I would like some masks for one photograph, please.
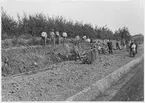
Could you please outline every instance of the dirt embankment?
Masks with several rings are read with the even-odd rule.
[[[115,50],[114,55],[99,55],[98,54],[97,59],[94,63],[90,65],[84,64],[79,64],[78,62],[70,61],[66,62],[62,62],[56,65],[55,65],[50,69],[46,71],[31,75],[24,75],[11,78],[2,78],[2,100],[5,101],[47,101],[60,100],[64,100],[78,92],[87,87],[96,81],[100,79],[114,71],[118,68],[124,65],[134,59],[134,58],[132,58],[128,57],[128,52],[124,51],[126,50],[122,50],[120,51],[116,51]],[[143,45],[140,45],[138,52],[138,53],[135,58],[141,56],[143,52]]]
[[[121,88],[118,92],[111,100],[112,101],[144,101],[144,63],[143,61],[138,65],[137,70],[137,71],[133,77]]]

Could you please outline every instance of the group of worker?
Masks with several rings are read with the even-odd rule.
[[[102,44],[99,40],[97,44],[98,49],[98,53],[101,54],[105,54],[108,49],[109,54],[113,54],[113,46],[111,40],[110,39],[106,41],[104,40]]]
[[[94,43],[96,46],[98,50],[98,53],[101,54],[105,54],[107,50],[109,54],[113,54],[113,47],[112,42],[110,39],[108,40],[105,41],[105,39],[102,44],[100,41]],[[118,39],[117,41],[116,39],[116,50],[121,50],[121,46],[120,45],[123,45],[124,47],[129,48],[129,53],[130,57],[134,57],[137,52],[137,43],[136,43],[132,40],[129,42],[124,42],[120,44],[119,43]],[[60,43],[61,39],[63,41],[63,45],[67,37],[68,36],[66,32],[62,32],[62,37],[58,31],[54,31],[54,30],[53,28],[50,32],[50,36],[51,44],[52,42],[54,47],[56,44],[60,44],[61,42]],[[77,35],[75,38],[75,41],[79,41],[74,45],[79,44],[78,42],[80,41],[84,41],[84,42],[92,44],[93,42],[92,38],[90,38],[85,35],[81,38],[81,37]],[[47,33],[45,32],[43,32],[42,31],[41,36],[43,40],[44,42],[45,40],[45,46],[46,44]]]
[[[129,45],[130,51],[129,50],[130,54],[129,52],[130,56],[131,57],[135,57],[135,56],[137,53],[138,43],[136,41],[132,40],[130,42],[130,47]]]
[[[51,29],[50,34],[50,40],[54,47],[56,44],[60,44],[62,39],[63,44],[64,43],[67,37],[67,33],[65,32],[62,33],[62,37],[59,32],[60,31],[56,31],[53,29]],[[46,45],[47,38],[48,40],[47,33],[46,32],[42,32],[41,34],[42,42],[41,43],[43,46]]]
[[[54,47],[56,44],[60,44],[61,42],[63,45],[66,40],[67,36],[68,36],[66,32],[62,32],[62,35],[60,35],[59,31],[56,31],[53,29],[52,28],[49,34],[50,34],[50,40]],[[81,39],[81,37],[77,35],[75,38],[75,39],[77,42],[78,43],[80,41],[85,41],[87,43],[91,43],[94,41],[92,39],[86,36],[83,36]],[[43,46],[46,45],[46,40],[47,42],[48,37],[46,32],[42,32],[41,34],[42,42],[41,43]]]
[[[81,37],[77,35],[75,38],[76,41],[83,41],[87,43],[93,43],[93,42],[92,38],[87,37],[86,35],[81,38]]]
[[[137,55],[137,50],[138,44],[136,40],[132,40],[128,41],[126,39],[126,41],[121,43],[121,44],[129,53],[130,58],[131,57],[135,57],[136,53]],[[116,49],[120,49],[119,50],[121,49],[118,41],[116,41]]]

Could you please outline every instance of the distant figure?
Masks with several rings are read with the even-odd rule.
[[[79,49],[77,44],[75,44],[74,47],[74,54],[75,60],[76,62],[78,57],[81,61],[81,58],[79,54]]]
[[[130,46],[130,57],[134,56],[132,57],[134,57],[136,53],[136,45],[132,39]]]
[[[75,41],[76,45],[80,46],[79,45],[80,41],[81,40],[79,36],[78,35],[75,37]]]
[[[102,49],[100,41],[99,40],[97,44],[98,48],[98,53],[101,54],[102,54]]]
[[[99,45],[97,46],[101,45],[100,41],[98,41],[97,45]]]
[[[93,39],[91,37],[90,42],[91,43],[93,43]]]
[[[63,32],[62,35],[64,38],[67,38],[67,33],[65,32]]]
[[[91,41],[90,37],[89,39],[88,37],[86,40],[87,43],[90,43]]]
[[[133,57],[134,57],[136,53],[136,47],[135,43],[133,43],[131,49],[132,47],[132,51]]]
[[[83,36],[83,40],[86,41],[87,37],[85,36]]]
[[[101,54],[101,49],[102,49],[100,45],[98,47],[98,53]]]
[[[119,49],[120,51],[120,47],[118,41],[116,41],[116,49],[118,50]]]
[[[41,35],[41,45],[43,46],[47,45],[46,44],[47,33],[46,32],[42,32]]]
[[[78,41],[81,39],[79,38],[81,37],[77,36],[74,38]]]
[[[136,42],[134,42],[136,46],[136,53],[137,55],[137,51],[138,45],[137,40],[134,41]]]
[[[56,31],[56,35],[55,36],[56,40],[56,44],[60,44],[60,35],[58,31]]]
[[[129,42],[129,47],[131,43],[131,39]]]
[[[110,38],[107,43],[108,48],[109,50],[109,54],[113,54],[113,50],[112,52],[113,47],[112,42],[111,43]]]
[[[130,41],[126,40],[125,41],[126,50],[129,51],[129,42]]]
[[[62,33],[63,39],[63,45],[65,42],[67,37],[67,33],[65,32]]]
[[[122,41],[121,39],[121,44],[123,48],[126,48],[125,42],[124,38]]]
[[[129,55],[131,58],[132,54],[132,48],[133,42],[132,39],[129,47],[130,48]]]
[[[107,48],[105,43],[103,43],[102,52],[104,55],[106,51],[106,47]]]
[[[51,38],[51,42],[53,45],[54,48],[56,40],[55,36],[54,29],[52,29],[50,33]]]
[[[106,40],[103,40],[103,44],[106,45]]]

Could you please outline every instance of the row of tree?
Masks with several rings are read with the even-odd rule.
[[[88,37],[92,38],[105,39],[126,39],[130,39],[131,36],[127,27],[120,28],[113,33],[107,26],[101,27],[96,26],[94,27],[90,24],[86,23],[84,24],[80,22],[76,21],[77,22],[72,21],[68,21],[66,20],[61,16],[51,18],[41,13],[34,14],[32,15],[27,15],[25,12],[24,15],[21,17],[18,13],[17,16],[18,20],[13,19],[13,17],[12,17],[6,13],[2,7],[1,15],[2,27],[2,39],[4,39],[16,37],[22,36],[35,37],[40,36],[40,35],[42,31],[46,31],[48,34],[52,28],[53,29],[56,30],[60,32],[60,34],[65,31],[66,32],[68,33],[68,37],[71,38],[76,36],[77,35],[81,36],[81,37],[85,35]]]

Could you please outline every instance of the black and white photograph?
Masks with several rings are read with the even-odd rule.
[[[143,0],[0,0],[1,12],[1,67],[1,102],[47,102],[70,101],[101,102],[107,101],[111,102],[116,101],[118,102],[123,101],[133,101],[131,102],[139,101],[144,102],[144,4]]]

